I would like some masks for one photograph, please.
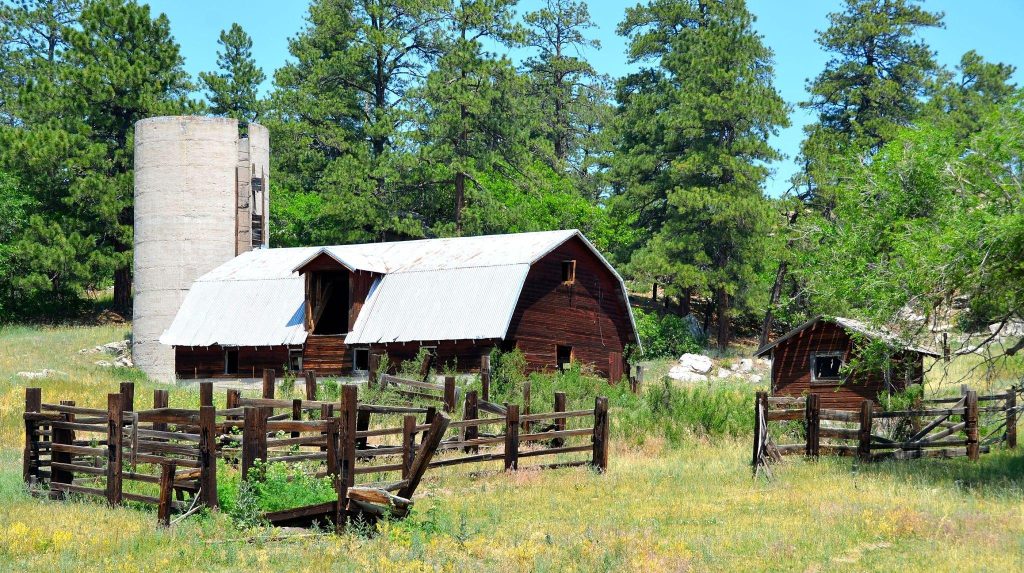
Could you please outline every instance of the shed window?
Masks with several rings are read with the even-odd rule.
[[[224,374],[238,374],[238,349],[226,349],[224,353]]]
[[[367,371],[369,362],[369,348],[355,348],[353,351],[353,371]]]
[[[560,345],[556,345],[556,363],[559,371],[563,371],[570,366],[573,358],[573,350],[572,346]]]
[[[562,261],[562,268],[561,275],[563,283],[570,284],[574,283],[575,279],[576,264],[575,260]]]
[[[812,381],[834,381],[841,380],[841,371],[843,364],[843,352],[832,352],[830,353],[818,353],[812,354],[811,359]]]
[[[289,349],[288,360],[288,369],[292,372],[298,372],[302,371],[302,359],[303,353],[302,349]]]

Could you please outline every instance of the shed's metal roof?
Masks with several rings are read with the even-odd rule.
[[[860,334],[868,338],[881,341],[892,347],[934,357],[941,357],[939,353],[926,348],[909,345],[894,333],[872,329],[866,324],[858,320],[842,317],[827,317],[819,315],[798,326],[778,339],[758,349],[753,355],[760,357],[766,355],[777,346],[820,321],[833,322],[847,331]]]
[[[386,275],[367,300],[345,342],[350,345],[395,342],[420,341],[502,339],[507,331],[530,265],[512,265],[475,267],[404,272]]]
[[[160,338],[161,343],[178,346],[207,346],[211,345],[260,346],[304,343],[306,336],[303,323],[304,279],[297,272],[308,262],[324,252],[349,269],[369,271],[384,275],[365,303],[346,342],[350,344],[427,340],[469,340],[504,338],[530,266],[568,240],[578,236],[618,279],[624,303],[629,306],[627,291],[621,278],[596,248],[577,230],[557,231],[322,247],[264,249],[246,252],[197,279],[172,324]]]

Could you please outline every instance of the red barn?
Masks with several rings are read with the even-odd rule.
[[[821,405],[826,408],[856,410],[865,399],[877,400],[878,393],[885,391],[897,391],[923,382],[924,356],[939,357],[935,352],[902,344],[892,335],[875,331],[858,321],[841,317],[827,318],[819,316],[804,323],[756,352],[755,357],[770,356],[772,360],[771,379],[771,394],[779,396],[799,396],[812,393],[820,395]],[[856,356],[858,343],[860,338],[883,341],[894,351],[888,368],[880,369],[860,369],[850,375],[844,367]]]
[[[615,382],[628,370],[623,349],[638,340],[623,281],[610,264],[578,230],[559,231],[337,246],[254,250],[241,255],[199,278],[192,286],[172,324],[159,340],[175,348],[175,372],[180,378],[256,376],[263,368],[297,371],[311,369],[324,374],[349,374],[367,369],[370,353],[386,353],[393,361],[411,358],[423,347],[433,350],[440,364],[454,364],[459,371],[478,370],[481,356],[494,348],[522,350],[531,371],[553,370],[572,360],[589,365]]]

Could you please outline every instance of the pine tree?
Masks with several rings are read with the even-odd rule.
[[[263,104],[258,95],[259,86],[267,78],[252,56],[252,39],[239,24],[233,23],[229,30],[221,31],[218,42],[221,46],[217,60],[219,71],[199,73],[199,81],[207,92],[211,111],[214,115],[230,117],[246,122],[257,122],[262,111]]]
[[[419,84],[429,61],[436,55],[433,32],[440,8],[438,0],[319,0],[310,7],[307,28],[289,43],[294,60],[276,72],[272,119],[268,122],[275,142],[275,166],[278,176],[275,219],[285,230],[282,236],[291,242],[353,242],[423,235],[422,224],[407,173],[410,169],[407,132],[413,120],[409,92]]]
[[[730,340],[729,320],[734,307],[743,308],[748,294],[745,289],[763,263],[763,235],[767,229],[767,206],[760,187],[768,173],[765,163],[780,157],[766,142],[769,136],[788,123],[786,105],[772,84],[772,54],[752,28],[753,18],[741,0],[654,1],[628,10],[618,32],[630,38],[630,60],[647,66],[621,80],[618,87],[620,159],[613,165],[615,178],[623,191],[614,206],[651,238],[641,242],[632,254],[633,269],[653,268],[661,280],[679,289],[704,288],[712,295],[718,317],[717,344],[724,348]]]
[[[585,3],[568,0],[547,0],[543,7],[524,16],[526,29],[524,45],[537,51],[537,55],[526,61],[526,68],[530,74],[535,95],[540,101],[540,110],[545,120],[541,123],[545,137],[550,141],[556,169],[571,166],[578,172],[585,173],[594,150],[593,136],[594,126],[607,116],[607,78],[597,73],[591,64],[579,54],[587,48],[600,48],[600,42],[587,37],[586,32],[595,26]]]
[[[114,305],[123,310],[130,309],[133,217],[132,159],[134,122],[153,115],[175,114],[192,108],[186,97],[191,87],[166,16],[151,17],[148,7],[116,0],[95,0],[87,3],[78,20],[63,27],[62,36],[67,43],[53,69],[44,68],[19,90],[17,109],[23,121],[0,132],[3,148],[0,158],[38,207],[25,236],[16,244],[14,258],[22,262],[24,275],[19,279],[26,290],[47,293],[57,300],[70,300],[89,289],[114,284]]]

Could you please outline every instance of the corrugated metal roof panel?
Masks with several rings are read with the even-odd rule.
[[[304,280],[296,274],[288,278],[264,280],[201,280],[194,283],[172,324],[160,338],[160,343],[178,346],[208,346],[212,345],[245,346],[299,345],[307,339],[303,321]]]
[[[398,272],[489,266],[499,266],[532,263],[578,233],[576,229],[499,235],[447,238],[323,247],[320,252],[326,252],[349,268],[369,271],[383,274]],[[318,254],[313,252],[300,266]]]
[[[368,344],[373,343],[442,340],[474,340],[504,337],[506,333],[530,265],[526,264],[429,270],[390,274],[385,276],[365,304],[345,344]]]

